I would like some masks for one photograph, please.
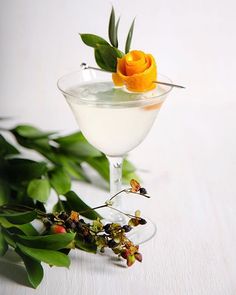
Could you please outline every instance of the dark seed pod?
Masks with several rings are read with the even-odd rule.
[[[65,221],[67,219],[68,219],[69,216],[68,215],[66,212],[63,212],[59,214],[58,217],[59,218]]]
[[[141,187],[139,191],[140,193],[140,194],[144,195],[148,193],[147,192],[145,188]]]
[[[105,233],[109,234],[110,233],[111,225],[112,224],[107,224],[103,227],[105,232]]]
[[[113,248],[117,246],[118,244],[112,239],[108,241],[108,246],[109,248]]]
[[[122,228],[126,231],[124,232],[128,232],[131,231],[132,227],[128,225],[124,225]]]
[[[49,213],[47,215],[47,219],[51,221],[54,221],[55,216],[53,215],[55,214]]]
[[[147,223],[147,221],[145,219],[141,218],[139,220],[139,224],[143,225]]]

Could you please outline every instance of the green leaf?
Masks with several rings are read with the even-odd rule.
[[[100,176],[106,180],[108,183],[109,181],[109,164],[107,159],[104,155],[103,157],[95,158],[86,158],[85,161],[100,174]]]
[[[8,183],[3,179],[0,179],[0,206],[4,205],[4,204],[8,203],[10,195],[10,187]]]
[[[118,47],[118,43],[116,31],[115,20],[115,12],[113,6],[112,7],[112,8],[109,21],[109,30],[108,28],[109,39],[111,43],[114,47]]]
[[[80,34],[80,36],[83,42],[88,46],[95,48],[99,45],[109,45],[109,44],[106,40],[99,36],[92,34]]]
[[[70,178],[63,168],[55,168],[49,172],[49,177],[51,186],[55,189],[58,195],[62,195],[69,191],[71,187],[71,182]]]
[[[116,48],[118,48],[118,43],[119,45],[118,40],[118,30],[120,21],[120,17],[119,17],[115,27],[115,37],[116,35],[117,44]]]
[[[117,62],[117,58],[119,58],[123,56],[123,53],[119,50],[116,48],[109,46],[103,45],[99,45],[95,50],[95,58],[98,65],[103,69],[107,71],[114,72],[116,72]]]
[[[68,256],[58,251],[42,249],[34,248],[27,247],[18,243],[17,244],[18,248],[25,254],[30,257],[36,259],[36,260],[44,262],[50,265],[53,265],[61,267],[69,267],[70,263],[70,260]]]
[[[34,235],[38,235],[38,234],[37,230],[33,227],[31,223],[23,224],[19,225],[17,224],[13,224],[9,222],[6,218],[2,217],[0,217],[0,225],[5,228],[8,229],[9,232],[12,233],[22,234],[31,236]]]
[[[25,265],[27,273],[28,279],[33,288],[37,288],[37,286],[41,283],[44,274],[43,269],[40,262],[29,256],[24,254],[18,246],[15,250],[15,251],[22,259]]]
[[[35,127],[28,125],[18,125],[18,126],[11,130],[11,131],[15,136],[16,134],[26,138],[35,139],[46,138],[50,135],[57,133],[55,132],[44,132]]]
[[[75,239],[75,246],[80,249],[87,252],[96,254],[97,252],[97,248],[96,244],[86,242],[81,236],[77,235]]]
[[[46,179],[35,179],[31,180],[27,188],[27,192],[29,196],[33,199],[37,200],[41,202],[46,202],[48,199],[50,192],[50,188],[49,181]]]
[[[0,136],[0,156],[12,155],[19,154],[19,152],[14,146],[7,142],[5,138],[1,135]]]
[[[28,212],[14,213],[0,213],[0,217],[5,217],[6,220],[13,224],[25,224],[30,222],[36,218],[37,217],[37,213],[34,211],[26,211]]]
[[[88,142],[81,132],[77,132],[68,136],[62,137],[60,137],[54,140],[56,142],[60,145],[60,150],[67,153],[71,156],[72,155],[76,157],[97,157],[102,155],[102,153],[95,148],[90,144]]]
[[[81,200],[75,192],[71,191],[70,191],[63,196],[65,196],[67,200],[67,204],[69,205],[70,209],[78,212],[83,216],[89,219],[94,220],[98,218],[102,218],[96,211],[91,209],[91,207],[90,207]],[[82,211],[87,211],[83,213],[82,212]]]
[[[78,180],[82,180],[88,182],[89,182],[89,180],[81,166],[81,165],[74,160],[69,158],[70,157],[62,154],[58,154],[60,155],[57,155],[58,162],[60,162],[63,167],[70,176]]]
[[[127,54],[130,50],[131,43],[133,34],[134,26],[135,22],[135,18],[132,23],[129,31],[127,37],[125,47],[125,53]]]
[[[27,181],[36,178],[40,177],[47,172],[47,167],[46,163],[42,162],[38,162],[27,159],[15,158],[17,159],[9,159],[7,162],[6,170],[5,172],[9,179],[14,182],[23,181]]]
[[[29,236],[19,235],[15,237],[15,240],[19,243],[25,246],[27,246],[33,248],[39,248],[44,249],[57,250],[62,249],[69,245],[74,239],[75,237],[75,233],[62,233],[60,234],[54,234],[42,236]]]
[[[4,256],[8,249],[8,245],[1,230],[0,231],[0,256]]]
[[[124,159],[123,164],[122,173],[124,174],[122,175],[127,174],[134,172],[136,169],[134,165],[129,161],[126,159]]]

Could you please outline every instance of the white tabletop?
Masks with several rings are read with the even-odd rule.
[[[130,153],[129,159],[138,167],[144,185],[152,197],[150,200],[141,200],[133,204],[147,216],[153,219],[157,226],[157,235],[149,242],[139,247],[143,255],[143,263],[136,263],[132,268],[126,268],[108,251],[106,255],[94,255],[76,251],[71,255],[72,264],[69,269],[44,266],[45,272],[43,283],[35,291],[26,286],[26,274],[23,268],[6,262],[0,261],[0,294],[22,294],[99,295],[144,294],[153,295],[186,294],[235,295],[236,291],[236,138],[235,52],[236,46],[234,29],[236,24],[234,14],[236,6],[232,1],[175,1],[135,1],[135,5],[124,0],[113,2],[117,9],[124,17],[123,31],[126,32],[132,17],[138,15],[134,47],[155,53],[158,57],[160,71],[170,76],[177,83],[186,85],[186,90],[173,90],[162,108],[158,118],[150,133],[142,144]],[[56,81],[59,76],[77,68],[81,60],[79,53],[92,63],[92,52],[84,48],[77,36],[77,32],[94,32],[103,34],[106,28],[105,20],[109,14],[110,2],[106,1],[101,5],[90,0],[85,2],[49,1],[42,4],[24,0],[18,1],[2,1],[3,7],[0,19],[6,32],[1,31],[1,39],[5,42],[5,46],[1,45],[1,54],[0,59],[5,69],[2,73],[0,116],[13,116],[14,120],[3,123],[7,126],[25,122],[30,123],[42,128],[67,132],[76,129],[76,124],[68,107],[56,87]],[[76,183],[73,188],[91,205],[99,204],[107,194],[104,190],[85,184]],[[100,13],[105,22],[97,24],[96,19]],[[84,21],[91,14],[92,21]],[[151,23],[154,28],[150,35]]]

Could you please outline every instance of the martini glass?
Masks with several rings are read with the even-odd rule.
[[[110,192],[111,196],[122,190],[122,164],[124,156],[142,142],[150,130],[161,107],[172,87],[165,85],[158,85],[154,90],[143,93],[136,93],[127,91],[125,87],[115,87],[111,79],[111,74],[99,71],[81,68],[81,70],[64,76],[58,80],[58,87],[65,97],[78,123],[80,129],[89,143],[105,154],[109,162],[110,172]],[[139,244],[153,237],[156,231],[155,225],[149,220],[146,225],[138,227],[131,231],[130,236]],[[126,217],[122,214],[110,209],[108,215],[105,219],[113,222],[126,223]],[[125,210],[122,204],[122,194],[114,198],[112,207],[124,211]],[[164,82],[171,83],[171,81],[166,77],[159,75],[160,80]],[[141,228],[142,232],[138,229]]]

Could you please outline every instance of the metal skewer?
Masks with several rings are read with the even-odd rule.
[[[179,85],[170,83],[158,81],[153,81],[153,83],[155,83],[168,86],[179,88],[183,89],[186,87]],[[107,72],[106,70],[90,66],[85,63],[81,63],[81,68],[85,70],[86,69],[90,69],[98,71]]]

